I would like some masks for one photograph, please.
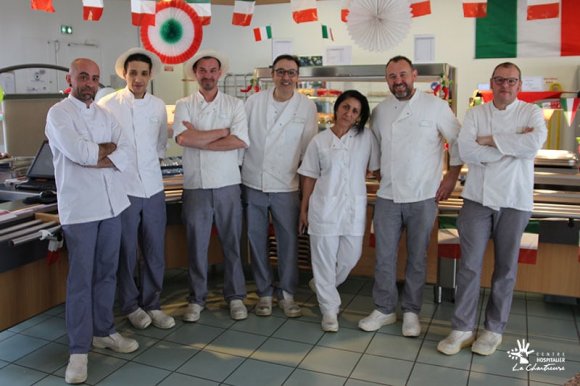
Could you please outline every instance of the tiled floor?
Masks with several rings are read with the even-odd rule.
[[[314,296],[307,288],[308,273],[304,274],[297,298],[303,305],[304,317],[287,320],[278,308],[271,317],[257,317],[251,312],[247,320],[235,322],[229,318],[228,310],[220,295],[220,274],[214,276],[209,302],[198,323],[185,324],[179,318],[186,301],[187,282],[184,270],[173,270],[168,273],[163,298],[164,309],[177,317],[177,326],[171,330],[149,329],[142,331],[133,330],[121,316],[117,320],[117,329],[136,338],[142,347],[130,355],[95,349],[89,355],[89,377],[87,383],[91,385],[154,385],[173,386],[220,385],[259,386],[282,385],[342,385],[357,386],[383,384],[394,385],[525,385],[564,384],[580,373],[580,308],[576,305],[544,302],[544,296],[519,293],[515,295],[512,312],[500,350],[490,357],[475,356],[467,349],[450,358],[435,351],[437,342],[449,332],[452,303],[434,304],[431,285],[426,287],[421,317],[423,331],[419,338],[405,338],[401,336],[401,322],[385,327],[375,333],[362,332],[357,327],[358,320],[374,309],[371,295],[372,279],[351,277],[340,289],[344,308],[340,316],[340,332],[324,334],[320,329],[320,316]],[[63,304],[0,333],[0,386],[31,385],[64,385],[64,372],[68,357]],[[513,371],[516,362],[508,357],[507,351],[515,348],[523,338],[537,354],[565,357],[564,371]],[[250,283],[247,304],[251,310],[257,299]],[[485,300],[489,291],[482,291],[481,301]]]

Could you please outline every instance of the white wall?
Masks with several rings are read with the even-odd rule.
[[[275,39],[293,39],[294,53],[301,56],[323,55],[329,45],[352,45],[353,64],[384,64],[391,56],[402,54],[414,59],[414,35],[427,34],[435,36],[435,61],[448,63],[458,68],[458,114],[461,119],[468,106],[468,100],[479,83],[488,82],[494,66],[505,60],[501,59],[474,59],[475,47],[475,19],[464,18],[462,12],[462,0],[431,0],[432,15],[413,19],[411,29],[407,37],[396,47],[388,51],[379,53],[367,51],[355,45],[348,33],[346,25],[340,21],[341,0],[327,0],[318,2],[319,22],[295,24],[291,18],[290,4],[264,5],[256,6],[252,27],[270,25]],[[212,24],[204,28],[204,37],[201,48],[213,48],[227,52],[230,57],[232,72],[246,73],[255,67],[263,67],[271,64],[271,42],[254,42],[251,28],[231,26],[232,6],[214,6],[212,8]],[[524,75],[534,75],[559,78],[565,90],[576,90],[576,72],[580,62],[580,57],[572,57],[508,59],[520,66]],[[327,24],[334,30],[335,42],[321,38],[320,24]]]
[[[291,19],[290,3],[256,6],[252,27],[271,24],[275,39],[293,39],[294,55],[324,55],[326,47],[334,45],[352,45],[353,64],[382,64],[397,53],[413,57],[414,35],[425,34],[435,35],[435,61],[450,63],[458,68],[458,114],[461,119],[467,107],[468,100],[477,84],[487,82],[492,68],[503,59],[474,60],[475,22],[462,16],[462,0],[431,0],[432,15],[413,19],[410,33],[396,48],[380,53],[370,52],[356,46],[350,38],[345,24],[340,21],[340,0],[318,1],[319,22],[296,24]],[[61,42],[93,42],[99,45],[96,60],[101,64],[103,83],[109,84],[115,58],[129,47],[139,45],[138,28],[130,24],[130,0],[105,0],[104,16],[100,22],[86,22],[82,20],[81,0],[53,0],[57,13],[51,14],[30,10],[28,0],[11,1],[2,0],[0,4],[0,23],[2,30],[0,37],[0,67],[34,61],[56,62],[53,47],[42,49],[42,42],[57,40]],[[249,73],[256,67],[263,67],[271,64],[271,41],[254,42],[251,27],[231,26],[232,6],[212,5],[212,24],[205,27],[201,49],[210,48],[221,50],[229,54],[232,73]],[[538,75],[558,78],[566,90],[576,89],[576,69],[580,63],[579,57],[514,59],[526,75]],[[190,91],[190,85],[183,83],[182,65],[176,65],[173,72],[163,73],[155,82],[154,91],[169,104]],[[334,31],[335,41],[323,40],[320,31],[320,23],[329,25]],[[60,24],[72,25],[75,31],[72,36],[61,35],[59,31]],[[68,57],[84,50],[60,44],[61,49],[70,51]],[[30,51],[30,45],[37,47]]]
[[[113,68],[116,57],[130,47],[139,46],[138,28],[131,25],[130,4],[129,0],[105,0],[105,9],[100,22],[90,22],[82,20],[82,2],[78,0],[52,0],[57,12],[51,13],[30,10],[30,0],[0,0],[0,25],[2,29],[0,36],[0,68],[27,63],[42,63],[55,64],[67,67],[75,57],[86,56],[96,61],[101,66],[101,82],[106,85],[111,84],[111,80],[117,80]],[[48,91],[54,91],[65,88],[64,79],[65,72],[59,72],[57,80],[51,78],[46,81],[56,88]],[[37,92],[44,91],[27,79],[17,79],[17,86],[38,88]],[[73,26],[73,35],[61,35],[60,24]],[[23,71],[16,71],[17,76]],[[59,85],[52,84],[56,80]]]

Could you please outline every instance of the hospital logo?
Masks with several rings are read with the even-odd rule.
[[[517,345],[519,347],[506,351],[509,358],[515,361],[512,371],[561,371],[565,370],[565,352],[537,352],[534,350],[530,349],[530,343],[523,339],[520,341],[518,338]]]

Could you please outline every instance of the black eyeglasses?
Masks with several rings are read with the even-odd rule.
[[[496,85],[500,86],[506,83],[506,81],[509,86],[513,86],[516,85],[519,81],[519,79],[517,78],[506,78],[498,76],[494,77],[493,76],[492,80]]]
[[[275,69],[274,72],[277,76],[282,77],[285,75],[288,75],[288,77],[292,78],[297,76],[299,72],[297,71],[299,70],[289,69],[291,70],[286,70],[279,68],[281,69]]]

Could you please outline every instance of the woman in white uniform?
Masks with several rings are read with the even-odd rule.
[[[340,297],[336,287],[345,281],[348,275],[361,256],[366,219],[367,197],[365,180],[367,169],[373,171],[379,168],[378,146],[372,132],[364,127],[371,113],[366,97],[356,90],[347,90],[339,96],[334,105],[334,124],[330,129],[317,134],[309,144],[298,172],[303,176],[302,196],[299,231],[304,233],[307,229],[310,236],[311,256],[314,278],[313,283],[322,315],[322,330],[327,331],[338,331],[338,315],[340,304]]]

